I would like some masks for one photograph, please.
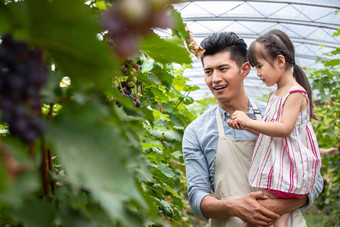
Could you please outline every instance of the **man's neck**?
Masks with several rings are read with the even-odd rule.
[[[247,97],[244,93],[244,95],[240,95],[240,96],[229,101],[218,101],[218,105],[224,110],[230,114],[232,114],[237,110],[242,111],[247,113],[249,110],[249,102]]]

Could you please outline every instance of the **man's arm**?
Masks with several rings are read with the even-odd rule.
[[[323,179],[320,173],[319,172],[316,183],[312,192],[307,194],[307,197],[306,197],[302,199],[276,199],[258,200],[261,205],[274,212],[281,215],[288,212],[292,211],[296,209],[305,209],[311,205],[313,204],[314,199],[316,199],[322,191],[323,187]]]
[[[204,216],[211,218],[226,218],[235,216],[238,217],[247,223],[254,225],[267,226],[271,225],[279,216],[263,207],[257,202],[257,199],[261,200],[265,200],[268,198],[260,192],[254,192],[240,198],[231,200],[219,200],[211,196],[207,196],[203,198],[201,205],[201,209]]]
[[[182,144],[183,156],[185,164],[186,170],[186,175],[189,201],[191,208],[195,215],[203,219],[207,220],[209,219],[202,214],[200,206],[203,198],[207,196],[211,196],[211,190],[209,182],[209,170],[207,162],[203,152],[200,147],[200,144],[195,131],[195,126],[190,124],[186,129],[183,136]]]

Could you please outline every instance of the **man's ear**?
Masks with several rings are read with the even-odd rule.
[[[243,81],[248,75],[250,71],[251,67],[251,66],[249,62],[246,62],[242,64],[241,67],[241,73],[240,71],[242,79]]]

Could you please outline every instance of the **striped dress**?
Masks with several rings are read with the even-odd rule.
[[[281,120],[283,107],[286,99],[291,93],[298,92],[303,93],[308,101],[308,107],[300,112],[294,129],[288,137],[272,137],[260,134],[256,143],[249,173],[249,183],[251,187],[270,189],[295,194],[306,194],[312,191],[321,166],[321,162],[319,150],[316,137],[310,122],[310,114],[309,101],[305,91],[294,90],[287,93],[284,97],[280,98],[274,94],[269,99],[264,119],[265,122],[277,122]]]

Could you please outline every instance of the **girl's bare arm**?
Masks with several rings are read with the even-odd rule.
[[[242,126],[247,130],[254,130],[258,132],[269,136],[278,137],[284,137],[289,136],[293,129],[295,125],[300,111],[302,106],[306,106],[306,98],[302,94],[298,93],[291,93],[287,98],[283,108],[283,112],[282,117],[280,122],[263,122],[250,119],[244,112],[239,111],[235,111],[232,117],[232,119],[238,123]]]

